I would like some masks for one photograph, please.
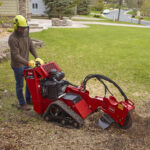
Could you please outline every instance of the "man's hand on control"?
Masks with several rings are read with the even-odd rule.
[[[38,58],[36,58],[35,61],[40,63],[40,65],[44,64],[44,61],[42,59]]]

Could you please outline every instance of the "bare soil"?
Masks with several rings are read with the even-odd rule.
[[[13,109],[17,112],[10,113],[8,116],[7,121],[0,122],[0,150],[61,150],[77,150],[75,149],[82,150],[150,150],[150,110],[149,112],[150,101],[145,101],[145,106],[137,107],[134,114],[134,119],[132,127],[130,129],[126,130],[121,129],[120,126],[115,123],[112,124],[108,129],[104,130],[100,128],[97,124],[99,118],[102,114],[102,112],[96,112],[84,120],[84,125],[79,129],[70,129],[63,127],[61,127],[51,122],[47,122],[42,119],[42,117],[32,110],[27,112],[18,110],[12,106],[11,109]],[[5,114],[8,112],[2,111],[2,107],[0,110],[1,115]],[[14,97],[14,94],[7,95],[10,97],[10,95]],[[95,88],[95,92],[100,90]],[[95,85],[92,86],[95,87]]]
[[[32,116],[34,112],[30,111],[31,115],[28,113],[28,117],[24,114],[23,115],[24,119],[19,117],[15,121],[14,119],[7,122],[1,123],[0,133],[0,150],[29,150],[33,149],[38,150],[60,150],[58,149],[65,150],[73,150],[77,149],[82,150],[128,150],[150,150],[150,118],[143,118],[137,114],[135,114],[135,119],[132,128],[127,130],[123,130],[116,124],[111,125],[111,127],[106,130],[104,130],[97,126],[97,121],[100,115],[98,112],[92,115],[86,119],[82,128],[78,129],[70,129],[58,126],[52,123],[48,123],[39,118],[39,120],[33,121],[31,116]]]

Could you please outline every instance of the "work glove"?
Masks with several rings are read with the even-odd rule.
[[[40,63],[40,65],[44,64],[44,61],[42,59],[38,58],[36,58],[35,61]]]
[[[28,60],[28,66],[32,68],[36,67],[35,66],[35,61],[34,60],[30,60],[29,62]]]

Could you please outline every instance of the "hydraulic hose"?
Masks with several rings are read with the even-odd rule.
[[[98,80],[104,85],[105,89],[105,96],[107,92],[108,91],[112,96],[112,94],[108,88],[107,85],[101,80],[105,80],[113,84],[119,91],[126,101],[128,99],[126,95],[123,91],[119,86],[120,85],[117,85],[114,81],[103,75],[97,74],[90,74],[88,75],[87,75],[83,81],[83,89],[86,90],[86,85],[88,81],[89,80],[93,78],[96,78]]]

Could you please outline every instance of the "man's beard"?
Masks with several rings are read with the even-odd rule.
[[[29,35],[29,31],[28,27],[25,31],[24,29],[24,32],[19,31],[17,30],[15,31],[18,36],[21,37],[28,37]]]

